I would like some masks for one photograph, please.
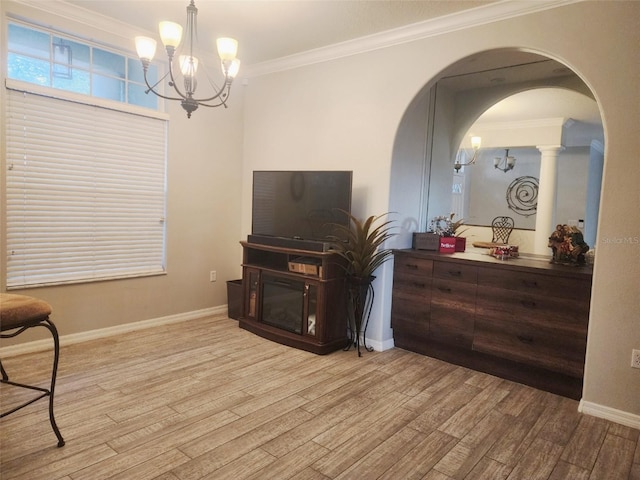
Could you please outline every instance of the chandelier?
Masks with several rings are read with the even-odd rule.
[[[181,49],[184,54],[178,55],[178,64],[183,80],[183,87],[178,87],[176,67],[174,65],[174,58],[182,39],[183,27],[177,23],[165,21],[159,23],[159,30],[162,43],[165,47],[169,62],[168,73],[152,86],[149,82],[147,76],[149,66],[155,54],[157,42],[152,38],[140,36],[135,38],[137,52],[142,64],[145,82],[148,88],[145,93],[151,92],[163,99],[180,101],[189,119],[194,111],[200,106],[210,107],[227,106],[231,85],[239,70],[240,62],[236,57],[238,45],[237,40],[230,38],[218,38],[216,44],[221,63],[221,67],[224,78],[221,86],[217,86],[208,76],[205,69],[205,74],[213,90],[209,96],[204,98],[196,98],[195,94],[198,83],[196,78],[199,60],[194,54],[194,44],[197,45],[197,10],[193,0],[187,7],[187,17],[185,41]],[[174,89],[176,96],[166,96],[160,93],[157,89],[158,84],[168,76],[168,85]]]
[[[494,157],[494,168],[502,171],[506,173],[508,171],[513,169],[515,165],[516,161],[515,157],[509,155],[509,149],[505,149],[505,153],[504,157]]]
[[[469,165],[475,164],[477,159],[479,150],[481,145],[481,137],[477,136],[473,136],[471,139],[471,145],[474,152],[472,157],[470,161],[463,163],[460,160],[460,152],[456,159],[454,165],[454,169],[457,174],[461,168],[461,167]]]

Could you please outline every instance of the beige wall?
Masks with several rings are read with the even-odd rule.
[[[388,211],[390,203],[389,181],[394,140],[403,113],[419,90],[448,65],[476,52],[505,47],[530,49],[561,61],[573,69],[592,89],[600,106],[605,127],[606,144],[604,184],[595,271],[583,403],[637,421],[640,414],[640,371],[630,368],[631,349],[640,347],[640,298],[637,294],[640,283],[640,217],[634,209],[640,201],[640,169],[637,158],[640,144],[637,129],[640,119],[638,97],[640,70],[636,47],[640,42],[637,20],[640,14],[640,2],[585,2],[571,5],[392,47],[285,71],[251,78],[246,95],[243,212],[243,236],[250,227],[250,174],[256,168],[349,168],[354,170],[354,213],[361,216]],[[390,345],[392,332],[389,326],[391,267],[387,265],[378,272],[376,303],[368,336],[371,343],[382,348]],[[616,244],[611,239],[631,238],[632,244]]]

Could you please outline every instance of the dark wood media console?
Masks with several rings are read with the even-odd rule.
[[[416,250],[399,250],[394,252],[394,278],[391,322],[396,346],[575,399],[581,399],[591,289],[592,273],[591,268],[553,265],[544,260],[522,258],[500,261],[488,255],[473,253],[459,253],[448,255]]]
[[[347,328],[344,277],[340,256],[330,252],[306,250],[247,242],[243,242],[243,298],[243,312],[239,320],[240,327],[275,342],[319,354],[326,354],[347,346]]]

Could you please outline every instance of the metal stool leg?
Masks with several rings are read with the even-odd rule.
[[[54,343],[54,357],[52,371],[51,383],[49,391],[49,417],[52,428],[58,440],[58,447],[64,446],[65,442],[56,423],[54,415],[54,396],[59,358],[59,337],[57,329],[53,323],[47,318],[41,325],[49,329],[53,337]]]
[[[41,395],[26,402],[6,412],[0,413],[0,418],[4,417],[33,403],[47,395],[49,398],[49,417],[52,428],[58,440],[58,447],[64,446],[65,442],[56,423],[54,415],[54,396],[57,373],[59,358],[59,337],[56,326],[47,318],[39,323],[21,328],[16,332],[9,334],[3,334],[1,338],[10,338],[18,335],[27,329],[38,326],[42,326],[48,329],[52,335],[54,343],[54,356],[53,360],[51,381],[49,389],[23,384],[18,382],[10,381],[6,372],[0,360],[0,372],[2,376],[2,382],[11,385],[41,392]]]

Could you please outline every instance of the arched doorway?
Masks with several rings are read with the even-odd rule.
[[[469,129],[484,112],[500,101],[521,93],[550,88],[563,90],[587,97],[595,104],[594,96],[576,74],[556,61],[540,55],[514,50],[488,52],[461,60],[444,71],[424,87],[407,108],[397,131],[392,160],[389,210],[399,212],[402,223],[402,230],[397,243],[398,247],[411,247],[412,232],[426,231],[430,218],[451,213],[454,163],[463,140],[470,134]],[[397,343],[406,348],[419,344],[423,350],[415,350],[454,362],[468,354],[462,361],[475,362],[477,352],[482,353],[481,341],[476,345],[479,311],[493,320],[488,311],[494,307],[477,306],[475,299],[476,288],[480,298],[481,274],[477,273],[477,285],[475,280],[467,282],[473,287],[459,284],[444,288],[449,292],[474,291],[471,299],[458,311],[458,298],[449,302],[446,321],[439,316],[436,321],[432,310],[439,302],[430,300],[435,289],[437,274],[433,273],[433,289],[426,285],[425,292],[410,308],[412,312],[422,305],[425,312],[421,325],[428,325],[414,343],[399,344],[401,340],[417,335],[411,322],[406,323],[402,336],[398,334]],[[454,331],[457,320],[463,317],[471,323],[465,331],[464,346],[457,345],[439,357],[437,351],[443,338]],[[580,330],[577,334],[579,343],[586,337],[588,318],[588,294],[591,277],[586,269],[586,278],[581,279],[586,302],[581,304]],[[585,344],[580,343],[574,363],[574,371],[570,375],[573,380],[581,374]],[[433,261],[433,272],[442,272],[444,267],[436,268],[436,264],[446,263],[442,257],[420,255],[413,252],[403,252],[401,254]],[[596,105],[599,127],[593,141],[604,139],[599,109]],[[520,61],[511,65],[499,64],[504,53],[513,60],[516,56]],[[561,147],[564,141],[563,132],[557,132],[554,147]],[[471,263],[485,263],[480,260],[467,258],[455,260],[467,266]],[[485,298],[512,298],[511,293],[498,293],[496,297],[488,294]],[[565,286],[556,291],[571,290],[575,280],[571,277]],[[511,312],[507,313],[495,323],[508,323]],[[579,395],[581,384],[573,386],[573,395]],[[524,365],[517,364],[512,367],[519,371],[525,371]],[[493,339],[493,333],[486,330],[479,332]],[[534,143],[535,148],[541,147],[545,152],[548,145]],[[535,285],[547,285],[547,281],[539,279]],[[549,263],[544,258],[538,258],[541,266]],[[591,159],[588,154],[583,160],[587,166]],[[528,268],[535,270],[541,268],[531,263]],[[532,355],[531,358],[546,358],[546,355]],[[544,233],[547,237],[554,231],[550,229]],[[465,72],[460,70],[473,66],[472,70]],[[531,318],[544,318],[534,313]],[[564,308],[554,310],[564,314]],[[566,112],[567,119],[571,117],[571,112]],[[564,121],[558,128],[564,129]],[[499,175],[507,173],[496,170]],[[513,349],[517,351],[517,341]]]
[[[580,77],[564,65],[543,55],[514,49],[497,49],[473,55],[454,63],[425,85],[407,108],[397,131],[392,160],[389,211],[402,212],[402,230],[398,243],[410,247],[412,231],[426,231],[430,217],[452,213],[451,199],[453,167],[459,148],[469,141],[469,129],[486,112],[505,99],[511,99],[510,110],[515,110],[513,99],[526,92],[564,91],[567,95],[580,96],[593,104],[596,111],[595,125],[587,125],[588,135],[596,144],[589,146],[582,175],[592,177],[582,183],[588,183],[590,188],[588,212],[581,216],[577,212],[571,221],[584,220],[588,213],[590,217],[591,238],[595,240],[603,156],[603,135],[602,122],[592,93]],[[573,115],[568,109],[562,116],[569,120]],[[525,125],[525,117],[520,113],[517,121]],[[531,122],[538,112],[532,112],[527,121]],[[523,225],[523,230],[531,230],[530,222]],[[539,96],[535,102],[545,102]],[[554,96],[549,102],[558,102]],[[512,145],[499,146],[506,149]],[[501,117],[503,124],[508,121]],[[595,168],[589,162],[597,164]]]

